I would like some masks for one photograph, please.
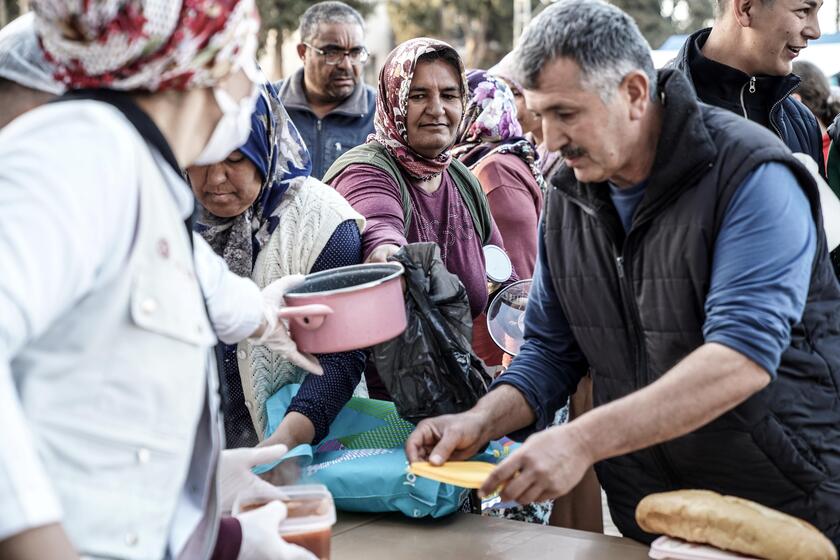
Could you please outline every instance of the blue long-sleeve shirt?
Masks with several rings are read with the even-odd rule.
[[[304,415],[312,422],[315,429],[314,443],[318,443],[328,434],[330,425],[343,407],[349,400],[360,381],[365,365],[365,350],[357,350],[339,353],[317,355],[324,372],[323,376],[306,375],[297,394],[292,400],[287,412],[297,412]],[[313,266],[312,273],[339,267],[362,263],[362,248],[361,237],[356,221],[349,220],[342,223],[335,231]]]
[[[804,310],[816,248],[816,229],[808,199],[791,171],[784,164],[768,163],[760,167],[747,178],[730,201],[714,249],[710,288],[705,304],[704,340],[725,345],[745,355],[775,377],[783,352],[789,346],[792,326],[800,320]],[[526,431],[543,429],[550,423],[554,413],[566,400],[586,371],[587,363],[576,342],[552,284],[541,222],[538,238],[538,257],[525,318],[525,343],[505,374],[498,378],[492,387],[511,385],[521,392],[535,413],[537,422]],[[645,187],[612,191],[613,202],[626,228],[630,224]]]
[[[309,375],[305,377],[297,394],[290,404],[287,413],[293,411],[304,415],[311,421],[315,429],[314,443],[320,442],[329,432],[329,426],[352,395],[361,378],[365,363],[365,351],[359,350],[340,353],[317,355],[324,372],[321,376]],[[227,403],[225,410],[226,447],[253,446],[259,441],[245,403],[240,377],[235,344],[224,347],[223,365],[226,383]],[[334,268],[362,263],[361,235],[354,220],[348,220],[338,226],[313,265],[311,273]]]

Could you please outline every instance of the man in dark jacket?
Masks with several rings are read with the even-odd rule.
[[[700,101],[732,111],[773,131],[792,151],[808,154],[818,163],[820,171],[825,169],[820,129],[813,114],[791,95],[799,86],[800,79],[792,73],[792,63],[809,42],[820,37],[818,11],[823,1],[815,0],[717,0],[716,19],[713,28],[700,30],[689,37],[673,63],[674,67],[686,74],[693,85]]]
[[[624,535],[649,543],[653,538],[637,526],[633,513],[640,500],[650,493],[698,487],[750,499],[808,520],[840,545],[840,287],[830,267],[815,181],[772,133],[725,110],[698,103],[686,78],[674,69],[655,73],[647,45],[630,16],[599,0],[560,0],[541,13],[526,30],[518,48],[520,75],[529,108],[542,115],[545,140],[551,150],[560,150],[565,162],[548,191],[539,236],[539,255],[525,321],[526,342],[508,370],[470,412],[422,421],[407,443],[408,458],[436,463],[471,456],[489,440],[519,430],[517,436],[540,429],[490,475],[482,490],[486,494],[503,485],[502,499],[525,503],[550,499],[568,492],[593,462],[608,499],[613,520]],[[593,372],[594,410],[565,425],[547,429],[553,410],[563,403],[589,367]]]
[[[375,90],[362,82],[361,69],[369,57],[365,46],[364,21],[357,11],[342,2],[326,1],[312,5],[301,17],[300,28],[301,43],[296,48],[304,66],[287,80],[276,84],[283,104],[300,133],[312,156],[313,164],[312,176],[321,179],[332,164],[339,156],[351,148],[364,143],[368,135],[374,132]]]

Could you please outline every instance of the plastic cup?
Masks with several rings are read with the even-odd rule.
[[[313,485],[285,486],[277,487],[271,495],[259,494],[244,494],[237,497],[232,509],[234,515],[260,507],[273,500],[279,499],[287,506],[287,518],[279,525],[279,535],[288,542],[306,548],[321,560],[329,560],[332,527],[336,521],[336,513],[332,497],[326,486],[315,484]]]

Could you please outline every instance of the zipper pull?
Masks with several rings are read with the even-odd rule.
[[[616,260],[618,275],[620,279],[624,279],[625,275],[624,266],[624,258],[621,256],[617,256]]]
[[[756,93],[756,80],[755,76],[750,78],[749,87],[749,93],[754,94]]]

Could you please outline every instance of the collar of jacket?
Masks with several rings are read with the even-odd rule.
[[[300,68],[294,75],[284,81],[279,92],[280,98],[287,109],[303,110],[312,112],[305,94],[304,79],[304,69]],[[361,78],[357,83],[351,95],[339,105],[330,111],[327,115],[342,115],[358,117],[368,116],[367,88]]]
[[[676,70],[665,69],[658,72],[658,89],[662,112],[662,124],[653,165],[644,196],[635,215],[631,230],[654,215],[687,189],[693,186],[714,163],[718,151],[707,129],[693,90],[686,77]],[[613,222],[618,236],[623,237],[623,231],[610,198],[608,185],[604,183],[596,184],[578,182],[570,168],[564,166],[552,177],[552,184],[587,212]]]
[[[702,53],[702,48],[711,33],[711,27],[697,31],[689,36],[672,63],[673,67],[685,74],[696,91],[701,91],[702,98],[713,98],[722,102],[713,104],[729,108],[726,104],[739,105],[742,90],[754,77],[756,93],[760,96],[763,106],[768,108],[770,120],[778,127],[776,120],[781,109],[782,102],[799,87],[800,78],[792,73],[786,76],[771,76],[761,75],[751,76],[739,70],[707,58]]]

